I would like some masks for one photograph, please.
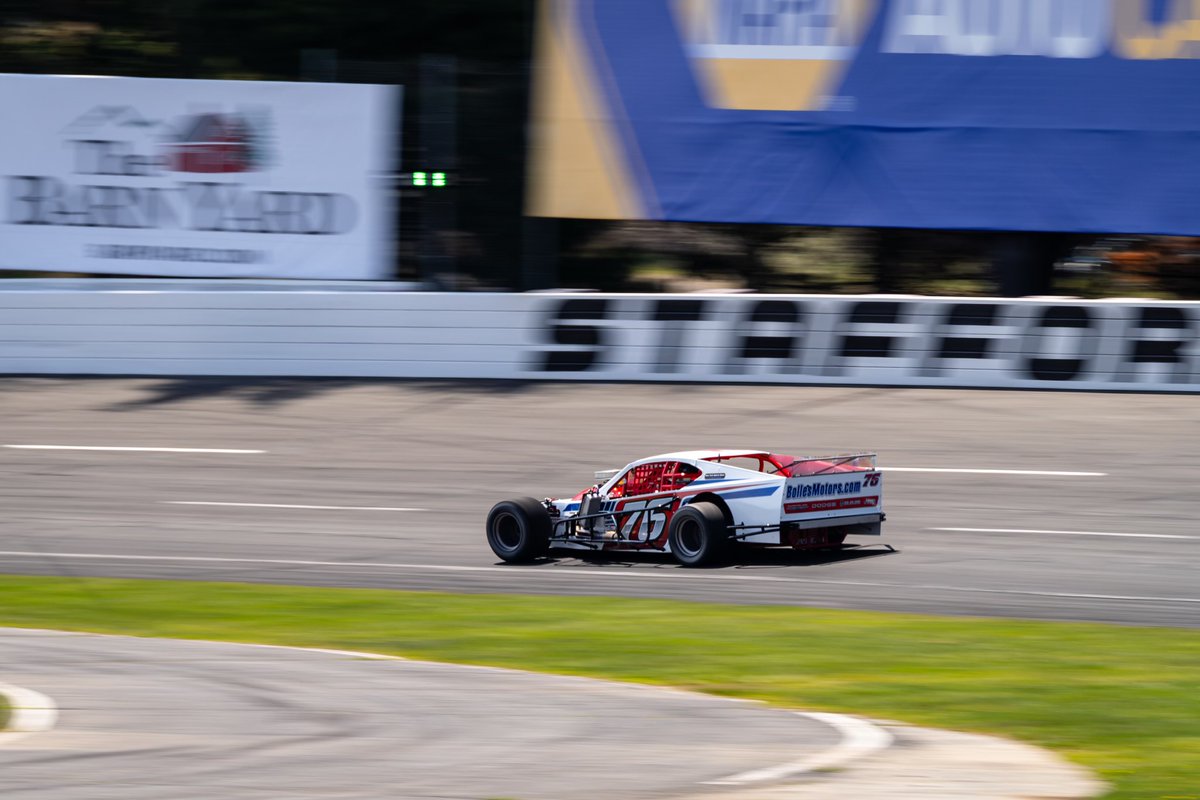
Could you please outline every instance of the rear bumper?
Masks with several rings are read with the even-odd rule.
[[[829,519],[819,519],[789,522],[785,525],[798,530],[821,528],[833,530],[850,535],[880,535],[882,523],[885,517],[881,512],[861,515],[840,517]]]

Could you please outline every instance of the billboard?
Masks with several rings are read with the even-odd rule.
[[[391,277],[394,215],[390,200],[399,87],[269,82],[5,75],[0,76],[0,103],[6,120],[0,132],[0,243],[0,268],[164,276],[374,279]]]
[[[540,19],[529,213],[546,216],[858,226],[1200,235],[1200,4],[1186,0],[544,0]]]

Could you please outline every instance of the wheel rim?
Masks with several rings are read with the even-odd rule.
[[[495,517],[493,529],[496,542],[501,548],[507,551],[516,550],[522,543],[522,528],[516,517],[508,512]]]
[[[699,552],[702,546],[702,537],[700,524],[693,520],[682,520],[679,528],[677,538],[680,551],[686,555],[693,556]]]

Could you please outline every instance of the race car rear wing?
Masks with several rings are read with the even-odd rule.
[[[828,456],[798,458],[786,467],[788,471],[793,476],[802,474],[807,475],[834,472],[857,471],[872,471],[876,469],[877,454],[871,453],[851,453]]]
[[[790,476],[786,478],[780,517],[781,523],[789,523],[799,528],[809,528],[878,523],[883,520],[882,491],[882,474],[876,467],[876,454],[861,453],[799,460],[788,467]]]

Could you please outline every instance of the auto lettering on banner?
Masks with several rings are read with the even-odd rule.
[[[1160,391],[1200,391],[1200,303],[1109,301],[894,298],[841,298],[806,296],[676,296],[591,295],[536,298],[526,377],[560,379],[1042,388]]]
[[[390,200],[400,87],[361,85],[89,77],[0,75],[0,106],[8,110],[10,122],[0,133],[0,181],[2,185],[0,268],[164,276],[383,279],[392,274],[393,211]]]

